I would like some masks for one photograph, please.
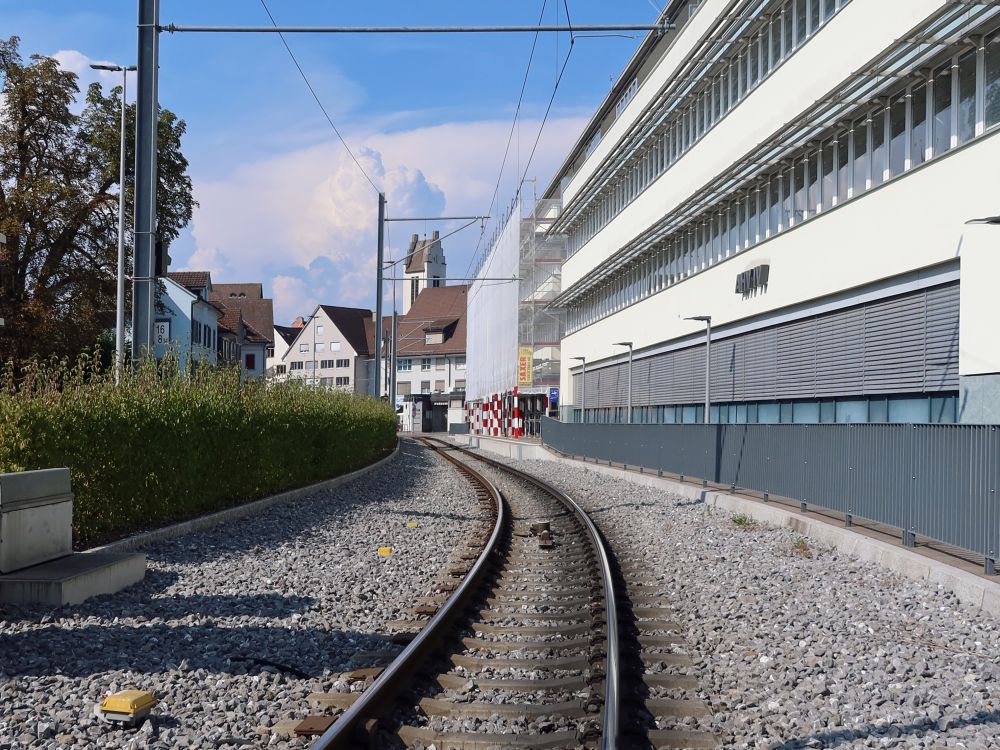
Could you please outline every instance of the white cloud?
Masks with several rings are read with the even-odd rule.
[[[374,293],[377,200],[375,192],[339,142],[331,141],[244,164],[223,178],[204,179],[195,174],[195,196],[200,203],[193,220],[192,233],[197,249],[185,265],[214,271],[220,281],[271,280],[276,321],[287,322],[299,314],[307,314],[316,303],[372,306]],[[389,217],[483,213],[488,208],[510,126],[509,120],[450,124],[351,139],[369,144],[355,152],[364,169],[386,193]],[[581,117],[550,119],[530,172],[547,179],[555,170],[585,122]],[[446,242],[450,275],[462,275],[479,233],[474,227]],[[398,258],[412,233],[447,227],[391,223],[388,236]],[[498,203],[501,208],[510,199],[516,180],[517,160],[512,151]],[[523,123],[521,146],[526,155],[539,123]]]
[[[91,69],[90,64],[116,65],[110,61],[91,58],[81,51],[71,49],[69,50],[59,50],[51,55],[64,70],[75,73],[78,77],[78,86],[81,94],[73,111],[80,111],[83,106],[83,96],[90,84],[98,80],[106,90],[119,85],[123,76],[120,72]],[[134,81],[135,73],[129,73],[129,99],[133,99]]]

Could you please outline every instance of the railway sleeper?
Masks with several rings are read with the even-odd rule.
[[[403,726],[398,732],[400,739],[410,748],[418,740],[426,746],[432,744],[439,750],[527,750],[556,750],[562,748],[580,746],[580,738],[576,730],[566,730],[540,735],[515,735],[480,733],[438,732],[426,727]]]

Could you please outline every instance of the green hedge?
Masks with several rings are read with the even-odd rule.
[[[97,358],[85,355],[73,367],[64,362],[31,363],[17,371],[8,364],[0,391],[0,472],[69,466],[75,495],[74,534],[77,546],[87,546],[350,472],[390,453],[396,444],[395,416],[389,405],[378,400],[293,384],[240,383],[236,369],[206,368],[192,374],[179,374],[176,365],[147,361],[116,385],[110,373],[101,371]]]

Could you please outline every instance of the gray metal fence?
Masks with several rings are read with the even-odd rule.
[[[992,575],[1000,544],[1000,431],[993,425],[824,424],[778,425],[572,424],[545,417],[542,424],[542,442],[564,453],[697,478],[713,483],[780,496],[839,512],[849,524],[856,517],[898,528],[905,544],[912,545],[918,536],[967,550],[984,558],[986,571]]]

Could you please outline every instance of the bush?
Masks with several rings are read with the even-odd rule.
[[[102,369],[97,356],[84,355],[73,365],[64,361],[31,362],[17,372],[9,364],[0,388],[0,472],[69,466],[74,494],[74,536],[77,546],[88,546],[143,529],[152,528],[349,472],[389,454],[395,446],[395,416],[388,403],[293,383],[269,384],[258,381],[241,384],[236,368],[205,368],[181,375],[175,363],[144,361],[117,386],[111,373]]]

